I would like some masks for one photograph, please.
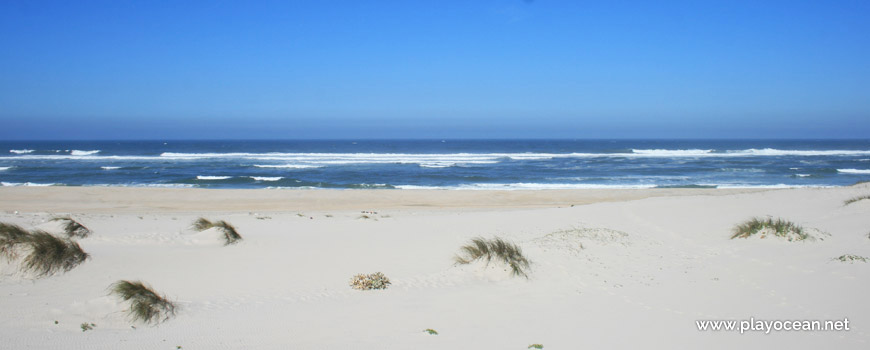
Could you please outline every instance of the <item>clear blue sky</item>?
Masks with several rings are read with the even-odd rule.
[[[327,1],[66,1],[2,0],[0,12],[0,139],[318,138],[753,138],[870,138],[870,1],[561,1],[551,0]]]

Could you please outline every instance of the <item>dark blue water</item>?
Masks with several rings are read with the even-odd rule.
[[[505,189],[675,187],[774,187],[843,186],[870,180],[870,140],[441,140],[235,141],[0,141],[0,182],[4,186],[152,186],[220,188],[390,188]]]

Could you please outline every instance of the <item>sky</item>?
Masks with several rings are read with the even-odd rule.
[[[350,1],[69,1],[0,0],[0,139],[320,139],[343,138],[870,138],[870,1],[582,1],[530,0]]]

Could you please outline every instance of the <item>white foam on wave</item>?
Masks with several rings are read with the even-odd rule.
[[[254,167],[263,168],[276,168],[297,169],[319,168],[323,166],[310,165],[294,164],[272,165],[256,165],[255,163]]]
[[[413,190],[448,190],[452,187],[431,186],[408,185],[407,185],[396,185],[398,186],[393,186],[398,189]]]
[[[83,160],[87,161],[100,160],[128,160],[151,161],[164,161],[167,159],[154,156],[117,156],[115,155],[111,156],[87,155],[75,155],[70,154],[66,155],[25,155],[10,157],[10,158],[18,160]]]
[[[870,150],[783,150],[767,148],[755,149],[716,151],[706,149],[634,149],[630,152],[616,153],[441,153],[437,154],[415,153],[240,153],[182,153],[166,152],[156,156],[98,156],[99,150],[86,151],[78,150],[69,151],[71,155],[35,155],[21,154],[16,159],[99,159],[155,161],[178,160],[220,159],[238,159],[283,162],[285,164],[259,164],[254,167],[273,168],[302,169],[336,165],[359,164],[417,164],[422,167],[433,168],[480,164],[492,164],[507,160],[544,160],[558,158],[687,158],[710,157],[757,157],[780,156],[851,156],[870,155]]]
[[[712,153],[714,151],[709,149],[707,150],[697,149],[677,150],[655,149],[633,149],[631,155],[638,155],[650,157],[695,157],[706,156]]]
[[[34,183],[28,182],[22,183],[0,182],[0,185],[8,187],[42,187],[55,186],[59,184],[53,183]]]
[[[11,150],[8,152],[15,154],[26,154],[34,152],[34,150],[28,149],[25,149],[21,150]]]
[[[812,175],[810,174],[794,174],[798,177],[809,177]]]
[[[674,150],[652,149],[647,150],[641,149],[634,149],[632,153],[634,155],[653,157],[741,157],[764,156],[849,156],[870,155],[870,150],[785,150],[768,148],[762,149],[729,150],[717,152],[710,150],[691,149],[687,150]],[[619,155],[618,153],[612,155]]]
[[[121,168],[122,167],[114,166],[101,166],[101,169],[106,170],[116,170]]]
[[[870,174],[870,169],[838,169],[836,170],[840,173],[851,174]]]
[[[232,176],[197,176],[197,180],[224,180],[232,178]]]
[[[258,181],[267,181],[271,182],[274,181],[278,181],[284,178],[285,177],[266,177],[250,176],[251,179]]]
[[[783,150],[766,148],[764,149],[751,149],[740,151],[728,151],[729,154],[734,154],[752,156],[849,156],[870,155],[870,150]]]
[[[3,171],[11,169],[13,167],[0,167],[0,171]]]

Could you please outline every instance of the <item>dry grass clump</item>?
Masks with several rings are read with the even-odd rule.
[[[132,321],[140,321],[147,324],[158,324],[167,320],[175,316],[177,307],[164,296],[158,294],[149,287],[140,281],[132,281],[120,280],[110,286],[111,292],[125,301],[130,301],[130,306],[127,311],[128,315]]]
[[[242,239],[241,235],[236,231],[235,227],[223,220],[215,222],[212,222],[206,219],[201,217],[194,222],[193,227],[198,231],[203,231],[211,228],[216,227],[224,234],[225,245],[235,244]]]
[[[460,248],[461,255],[457,255],[455,258],[456,263],[463,264],[467,264],[477,260],[485,260],[487,265],[493,260],[499,261],[510,267],[513,276],[522,276],[528,278],[527,272],[531,262],[524,256],[520,247],[514,244],[497,237],[489,240],[478,237],[471,240],[470,243]]]
[[[90,235],[91,231],[86,227],[80,223],[68,216],[66,217],[57,217],[50,220],[53,221],[64,221],[64,231],[66,235],[70,238],[85,238]]]
[[[67,272],[74,268],[89,258],[89,254],[83,251],[79,244],[69,239],[57,237],[42,231],[36,231],[30,233],[23,243],[29,248],[29,253],[23,260],[22,270],[33,273],[38,277],[50,276],[58,272]]]
[[[28,231],[16,225],[3,223],[0,223],[0,255],[9,259],[14,259],[17,255],[14,248],[17,245],[25,242],[26,238],[31,234]]]
[[[747,238],[760,232],[763,239],[768,233],[780,237],[788,238],[789,241],[804,240],[810,237],[802,227],[789,221],[785,220],[779,218],[775,220],[771,218],[763,219],[757,218],[753,218],[743,223],[735,226],[731,239],[738,238]]]
[[[60,238],[43,231],[28,231],[16,225],[0,223],[0,256],[10,259],[17,259],[20,252],[26,254],[20,267],[25,272],[33,273],[37,277],[43,277],[53,275],[59,272],[68,272],[89,258],[89,254],[83,251],[79,244],[67,238]]]
[[[848,199],[844,201],[844,205],[848,205],[859,201],[861,200],[870,199],[870,195],[866,195],[862,196],[858,196]]]
[[[857,261],[866,262],[868,261],[868,258],[866,257],[850,254],[845,254],[833,259],[842,262],[853,262]]]
[[[389,279],[384,274],[380,272],[376,272],[368,275],[360,274],[355,275],[350,281],[350,285],[353,289],[362,290],[382,289],[386,289],[391,283]]]

